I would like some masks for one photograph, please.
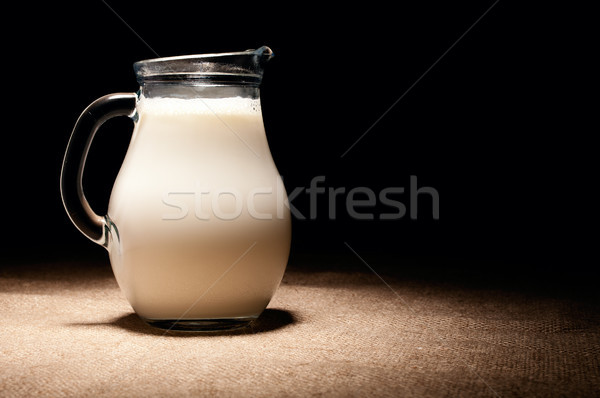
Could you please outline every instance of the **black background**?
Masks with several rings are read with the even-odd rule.
[[[351,257],[346,242],[367,260],[379,252],[397,258],[432,258],[436,261],[464,261],[491,273],[520,271],[578,273],[594,272],[597,256],[589,257],[597,243],[592,221],[594,184],[592,147],[581,139],[593,131],[582,122],[589,110],[582,104],[582,36],[573,29],[578,17],[561,10],[499,2],[465,34],[494,2],[418,2],[389,5],[363,4],[327,9],[324,4],[289,3],[268,7],[258,4],[209,6],[204,2],[171,2],[167,3],[113,2],[92,1],[69,4],[23,4],[5,12],[4,33],[3,87],[10,105],[4,112],[2,159],[3,253],[15,256],[68,256],[79,251],[104,256],[103,249],[86,240],[69,221],[63,209],[58,188],[61,161],[75,120],[88,103],[105,94],[138,90],[131,64],[137,60],[163,56],[243,50],[268,45],[276,55],[267,67],[262,88],[263,117],[272,154],[288,190],[309,185],[314,176],[326,176],[324,187],[369,187],[376,192],[386,187],[408,187],[410,175],[416,175],[419,185],[437,189],[442,208],[439,220],[432,220],[429,199],[423,196],[417,220],[354,220],[339,211],[336,221],[327,219],[327,197],[320,196],[317,220],[294,220],[292,261],[300,253],[326,253]],[[86,168],[85,192],[98,213],[105,211],[111,188],[130,139],[130,120],[110,120],[96,137]],[[308,214],[308,196],[298,197],[293,204],[303,213]],[[372,128],[345,156],[341,157],[368,128]],[[408,204],[408,194],[396,198]]]

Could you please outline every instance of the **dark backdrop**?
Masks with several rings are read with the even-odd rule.
[[[372,253],[385,253],[391,256],[470,260],[484,268],[496,263],[543,272],[593,271],[594,260],[588,256],[597,239],[583,227],[592,225],[592,158],[579,134],[591,131],[581,122],[586,112],[578,103],[582,90],[578,35],[565,26],[573,17],[563,11],[499,1],[482,17],[494,2],[412,2],[391,6],[358,3],[338,9],[323,9],[324,4],[295,3],[266,8],[255,2],[238,8],[231,4],[211,7],[204,2],[160,2],[160,7],[138,2],[109,2],[114,12],[102,0],[69,4],[23,4],[6,10],[4,32],[3,83],[10,106],[4,112],[3,147],[3,252],[25,257],[34,254],[61,256],[80,251],[105,254],[75,230],[62,208],[58,187],[61,161],[72,127],[81,111],[95,99],[107,93],[138,90],[131,64],[137,60],[162,56],[242,50],[268,44],[276,54],[266,70],[262,91],[264,121],[273,156],[288,190],[309,185],[314,176],[325,175],[324,187],[368,187],[377,192],[386,187],[409,187],[410,176],[417,176],[419,186],[434,187],[443,208],[439,220],[433,220],[429,196],[420,196],[418,219],[378,220],[378,214],[392,210],[388,207],[374,209],[375,220],[355,220],[338,210],[336,220],[329,220],[327,195],[319,196],[316,220],[294,220],[294,253],[338,253],[352,256],[344,242],[369,259]],[[86,167],[86,192],[96,211],[103,212],[130,136],[131,122],[125,119],[109,121],[97,136]],[[300,195],[293,203],[303,214],[308,214],[308,196]],[[408,205],[408,193],[394,197]],[[336,206],[343,211],[343,196]],[[348,150],[368,130],[367,134]]]

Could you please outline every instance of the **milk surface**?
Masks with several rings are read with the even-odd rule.
[[[138,117],[129,149],[113,188],[107,216],[115,226],[111,234],[109,248],[111,263],[117,280],[132,306],[140,316],[150,319],[200,319],[257,317],[268,304],[283,276],[289,252],[291,233],[289,209],[284,206],[285,190],[271,156],[265,134],[259,101],[241,98],[205,99],[142,98],[137,107]]]

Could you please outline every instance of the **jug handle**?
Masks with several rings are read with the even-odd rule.
[[[91,103],[80,115],[75,125],[68,144],[63,161],[60,180],[60,188],[63,204],[70,219],[80,232],[94,242],[106,247],[107,243],[107,223],[106,218],[98,215],[91,208],[83,191],[83,173],[88,152],[96,132],[102,124],[113,117],[122,116],[134,117],[137,98],[136,93],[117,93],[104,96]]]

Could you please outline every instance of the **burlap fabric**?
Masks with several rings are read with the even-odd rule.
[[[450,397],[597,396],[600,390],[600,318],[596,299],[589,297],[516,288],[470,283],[457,283],[381,273],[385,283],[372,272],[307,270],[291,266],[269,308],[250,329],[229,334],[205,335],[168,333],[148,327],[137,318],[118,288],[107,262],[83,264],[77,261],[2,266],[0,274],[0,397],[89,397],[278,396],[287,397],[320,396],[351,396]]]

